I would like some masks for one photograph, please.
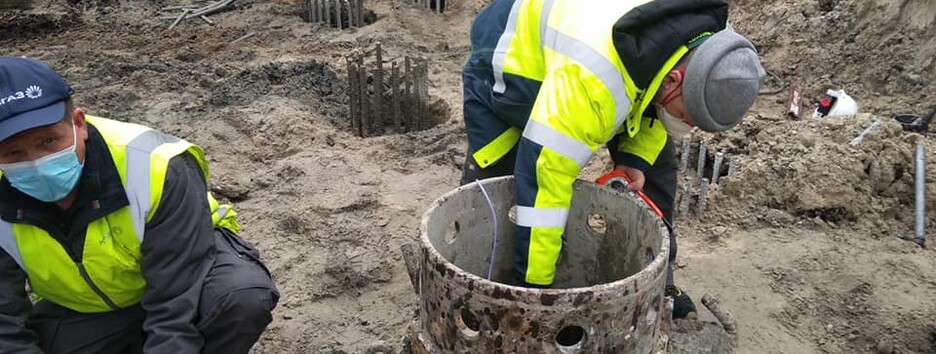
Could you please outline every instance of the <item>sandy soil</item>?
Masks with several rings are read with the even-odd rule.
[[[4,55],[26,55],[43,59],[62,71],[78,92],[76,100],[93,114],[150,125],[203,145],[211,157],[212,188],[219,196],[237,203],[248,238],[261,249],[283,293],[273,323],[253,350],[257,353],[359,353],[384,345],[399,347],[416,306],[398,245],[416,238],[419,219],[428,202],[456,186],[465,149],[459,70],[469,51],[467,29],[483,0],[451,1],[447,14],[432,14],[399,0],[372,0],[365,5],[376,14],[376,23],[360,29],[339,31],[302,21],[307,8],[289,1],[237,1],[237,9],[212,16],[215,26],[190,20],[168,31],[170,21],[158,19],[158,9],[179,1],[39,0],[31,11],[0,11],[0,46]],[[854,148],[847,143],[874,120],[888,121],[890,112],[923,113],[933,105],[936,83],[936,3],[926,0],[795,0],[779,2],[736,0],[731,23],[760,47],[766,67],[786,82],[802,85],[809,106],[828,88],[846,88],[866,113],[852,118],[792,121],[783,118],[786,92],[762,97],[741,127],[723,135],[696,134],[740,162],[738,173],[713,192],[708,213],[679,215],[680,255],[679,283],[697,299],[705,292],[716,293],[740,321],[739,353],[936,353],[936,252],[896,238],[912,233],[912,147],[921,142],[928,150],[928,229],[936,230],[936,139],[903,132],[892,122]],[[431,96],[449,118],[427,131],[362,139],[348,133],[344,55],[381,42],[389,58],[413,54],[430,58]],[[258,34],[242,43],[230,43],[250,31]],[[598,160],[589,173],[600,173],[603,160]]]

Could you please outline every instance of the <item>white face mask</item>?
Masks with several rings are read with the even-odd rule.
[[[691,131],[693,127],[682,120],[669,114],[662,106],[657,106],[657,115],[663,123],[665,128],[669,135],[676,139],[680,139]]]

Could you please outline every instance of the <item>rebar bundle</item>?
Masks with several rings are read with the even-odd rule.
[[[324,23],[329,26],[339,29],[345,29],[365,26],[363,0],[310,0],[309,5],[309,21],[315,23]]]
[[[428,9],[438,13],[443,13],[446,7],[446,0],[414,0],[413,2],[417,4],[421,8]]]
[[[428,59],[404,57],[401,64],[397,59],[389,62],[390,68],[389,79],[387,78],[381,43],[377,43],[372,50],[346,57],[348,74],[350,125],[353,132],[362,137],[422,130],[430,127],[428,100],[429,102]],[[373,58],[372,63],[367,60]]]

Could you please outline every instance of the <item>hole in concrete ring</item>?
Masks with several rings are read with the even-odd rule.
[[[604,235],[607,230],[607,222],[603,216],[596,213],[592,213],[588,215],[586,223],[589,230],[598,235]]]
[[[586,331],[582,326],[572,325],[563,328],[556,334],[556,344],[560,350],[565,353],[572,353],[577,350],[581,349],[587,338]]]
[[[447,244],[451,244],[455,242],[457,238],[460,231],[460,224],[456,221],[447,227],[445,234],[445,241]]]
[[[648,307],[647,312],[645,318],[645,323],[650,326],[653,327],[660,318],[660,314],[658,310],[660,302],[663,299],[658,296],[650,303],[652,305]]]
[[[652,263],[655,257],[655,255],[653,249],[649,247],[647,247],[645,251],[645,255],[646,265],[648,265]]]
[[[457,311],[455,321],[456,321],[456,325],[460,332],[467,338],[473,338],[479,336],[480,325],[480,321],[476,315],[471,310],[466,307],[462,307]]]
[[[512,206],[508,211],[508,219],[509,219],[511,223],[516,224],[516,206]]]

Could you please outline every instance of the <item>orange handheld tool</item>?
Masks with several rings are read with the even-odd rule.
[[[608,186],[618,191],[623,192],[629,191],[628,186],[632,181],[630,177],[623,171],[618,170],[614,170],[600,177],[596,181],[597,184]],[[661,211],[647,195],[641,191],[637,191],[636,193],[649,207],[659,218],[663,219],[663,215]]]

